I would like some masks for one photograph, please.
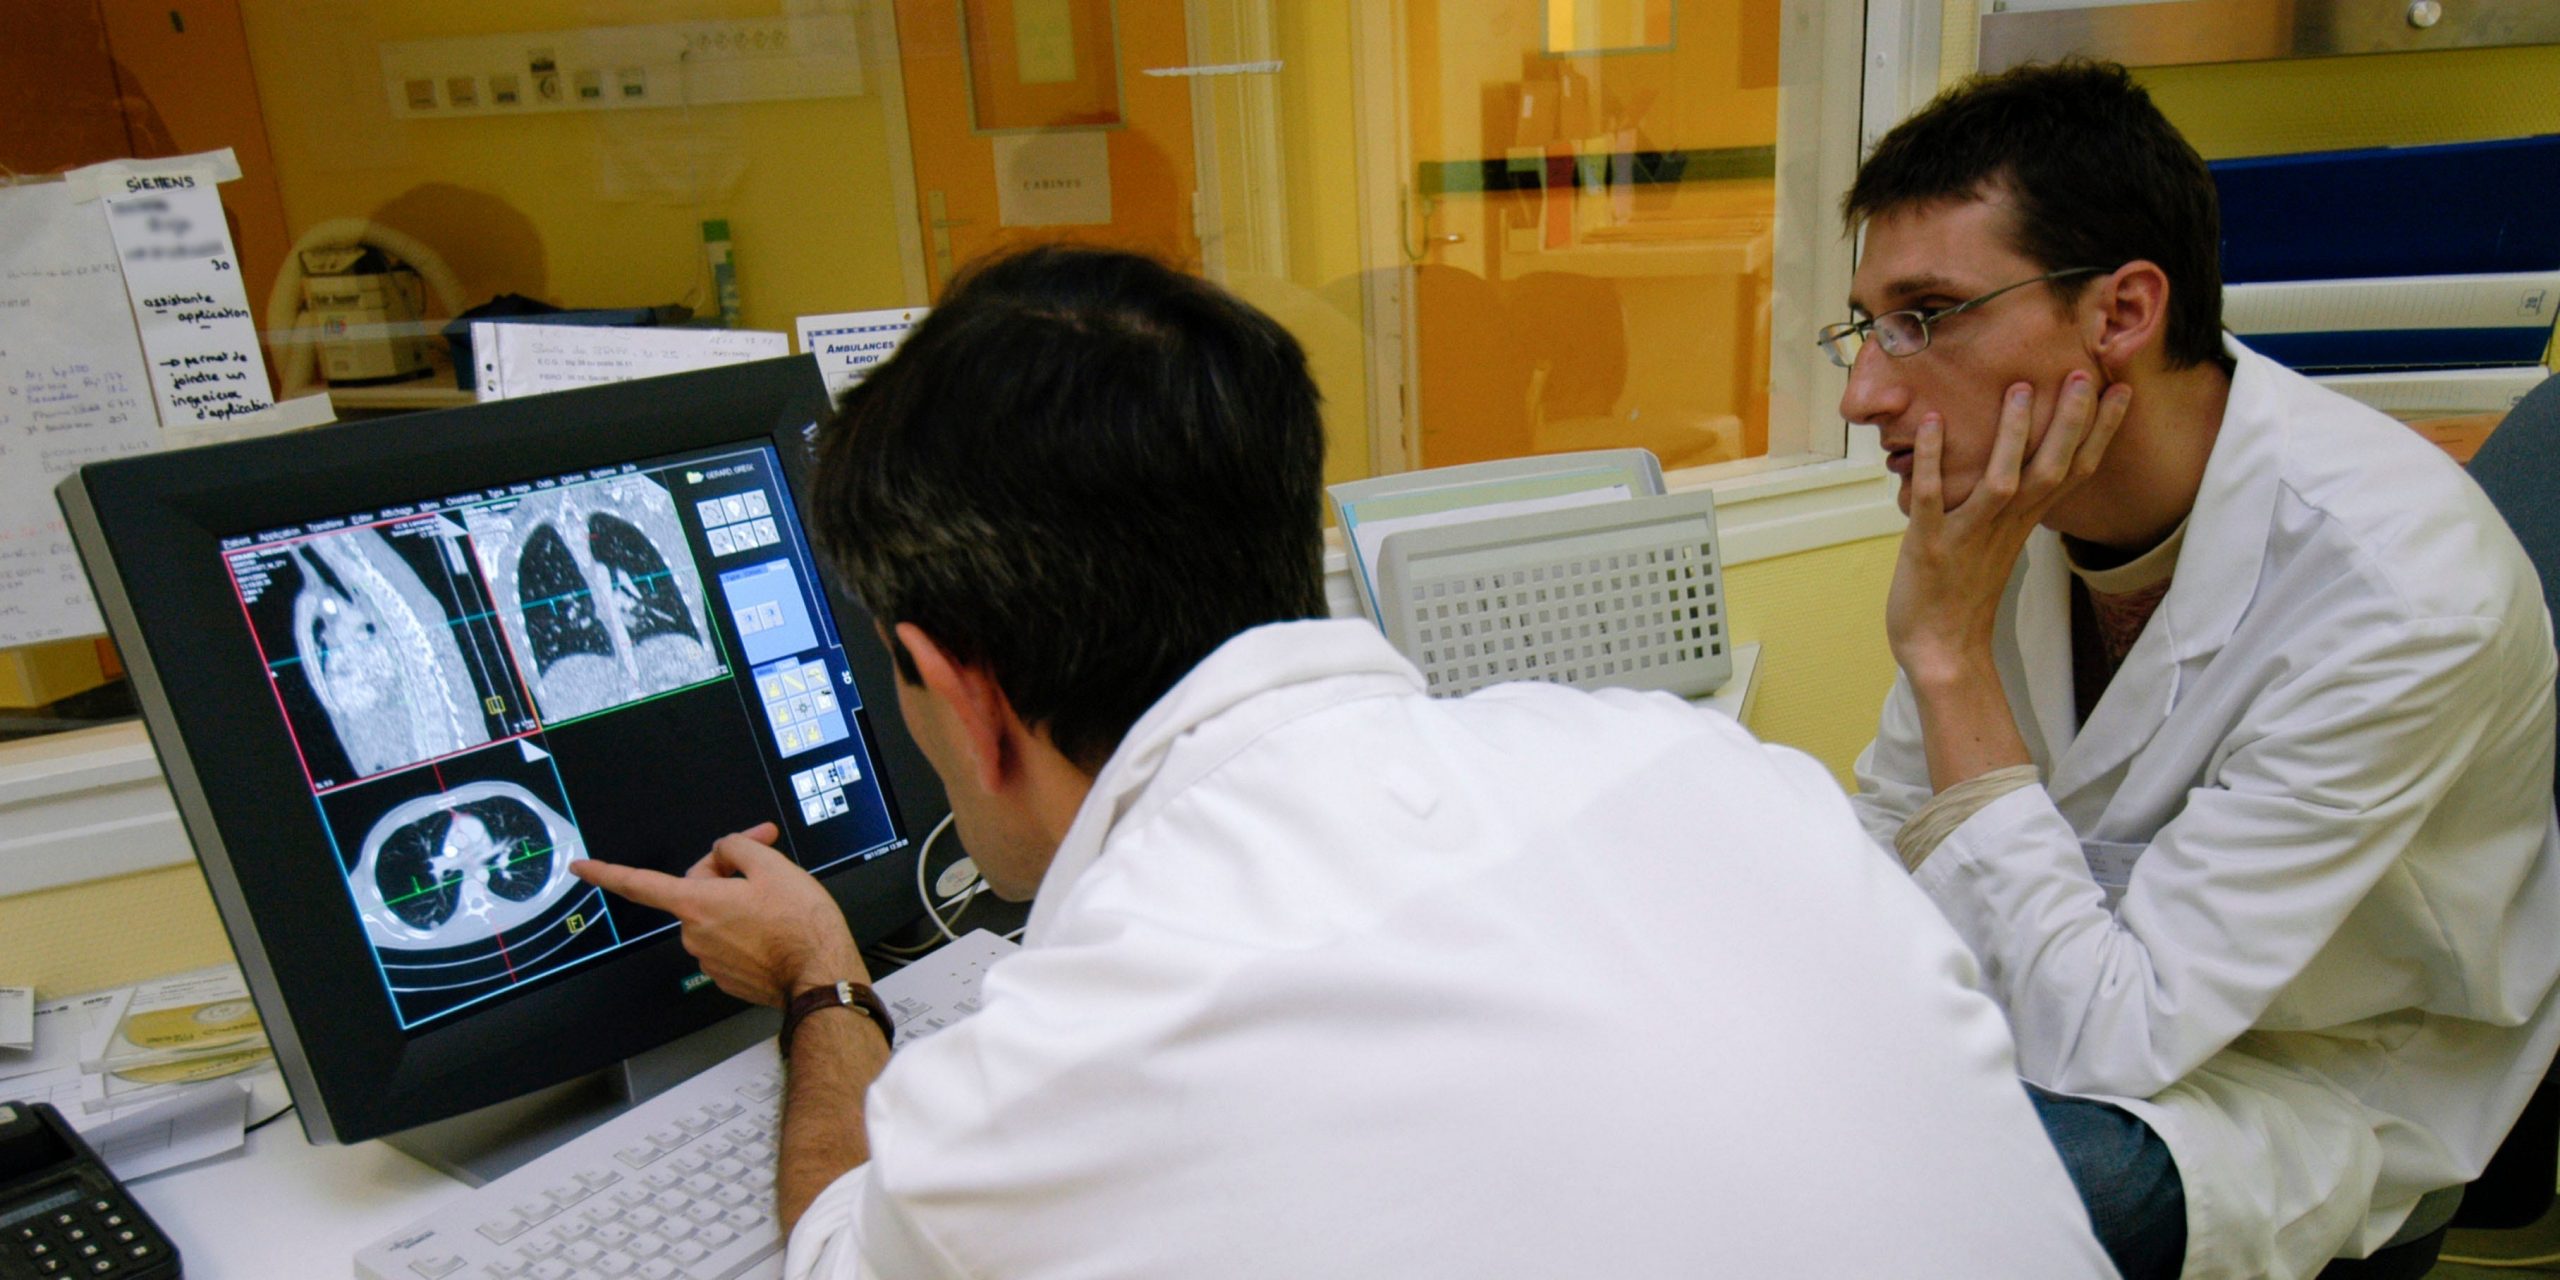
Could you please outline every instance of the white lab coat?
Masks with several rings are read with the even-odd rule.
[[[2076,726],[2065,553],[2049,529],[2031,540],[1999,613],[1996,660],[2043,784],[2002,797],[1958,827],[1914,875],[1982,961],[1991,993],[2010,1014],[2026,1078],[2056,1090],[2125,1101],[2164,1138],[2182,1171],[2189,1217],[2188,1277],[2309,1276],[2340,1250],[2358,1257],[2388,1240],[2421,1194],[2476,1177],[2553,1055],[2560,956],[2560,841],[2553,828],[2554,654],[2536,575],[2498,514],[2452,461],[2407,429],[2230,342],[2238,367],[2170,590],[2083,727]],[[1860,818],[1882,844],[1931,794],[1908,682],[1896,682],[1877,738],[1858,763]]]
[[[789,1241],[789,1276],[1255,1278],[1844,1276],[2063,1277],[2113,1275],[2016,1079],[2007,1034],[1962,945],[1897,869],[1876,864],[1835,783],[1813,762],[1663,695],[1598,698],[1548,686],[1512,686],[1453,703],[1425,698],[1418,674],[1366,623],[1309,621],[1250,630],[1213,653],[1144,717],[1101,773],[1043,883],[1024,947],[989,971],[979,1015],[900,1051],[866,1098],[873,1160],[827,1189]]]

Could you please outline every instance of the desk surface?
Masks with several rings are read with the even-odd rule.
[[[466,1189],[461,1184],[378,1141],[346,1146],[315,1146],[307,1142],[293,1116],[248,1136],[244,1150],[130,1184],[133,1194],[177,1246],[188,1280],[275,1280],[279,1277],[352,1276],[356,1250],[428,1214]],[[257,1084],[249,1111],[254,1119],[274,1114],[286,1101],[282,1080],[271,1073]]]

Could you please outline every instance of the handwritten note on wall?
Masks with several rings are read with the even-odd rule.
[[[258,336],[209,165],[177,173],[125,174],[103,178],[106,221],[113,236],[145,352],[163,424],[170,426],[226,421],[262,411],[274,405]]]
[[[862,380],[873,366],[887,359],[903,341],[909,331],[925,314],[926,308],[898,308],[799,317],[795,324],[800,350],[816,357],[831,399],[841,397],[844,391]]]
[[[510,398],[789,355],[789,336],[769,331],[673,328],[634,328],[475,322],[471,328],[478,396],[484,400]]]
[[[116,246],[96,203],[81,203],[64,183],[0,187],[0,648],[96,633],[104,629],[53,495],[53,486],[83,463],[153,449],[161,438],[148,398],[150,381],[121,279]]]

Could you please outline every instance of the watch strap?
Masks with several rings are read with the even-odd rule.
[[[813,1012],[836,1007],[849,1007],[861,1011],[878,1027],[886,1042],[894,1046],[897,1027],[888,1008],[871,987],[861,983],[839,981],[802,992],[787,1003],[779,1038],[780,1053],[787,1064],[794,1034],[800,1022]]]

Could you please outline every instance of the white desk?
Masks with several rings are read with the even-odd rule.
[[[176,1245],[189,1280],[279,1280],[286,1277],[352,1276],[355,1251],[425,1215],[466,1189],[461,1184],[378,1141],[346,1146],[314,1146],[305,1139],[294,1115],[249,1136],[245,1150],[128,1184],[136,1198]],[[253,1121],[273,1114],[286,1102],[282,1078],[270,1074],[259,1080],[248,1112]]]

